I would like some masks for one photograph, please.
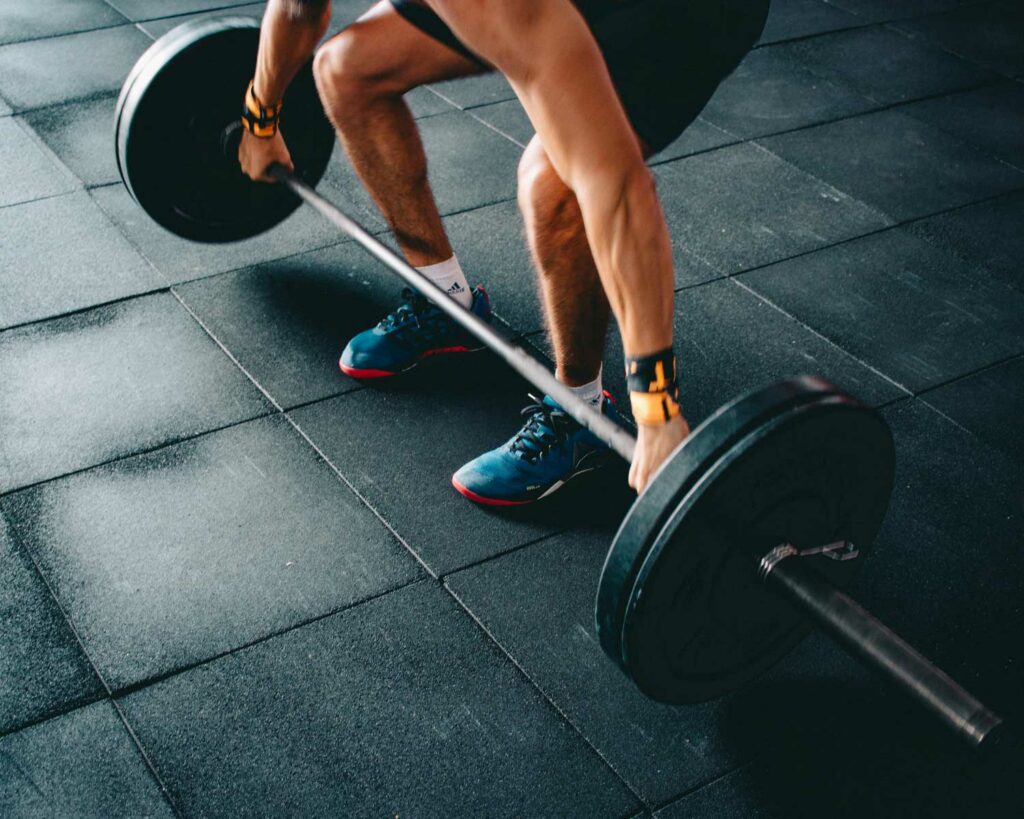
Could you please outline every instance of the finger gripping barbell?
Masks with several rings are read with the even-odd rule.
[[[704,421],[661,467],[627,514],[611,546],[598,584],[596,626],[603,648],[647,696],[671,703],[695,702],[721,696],[763,673],[791,650],[815,622],[916,699],[973,747],[992,742],[1002,720],[841,591],[850,581],[881,526],[893,487],[894,451],[890,430],[879,414],[821,378],[803,377],[775,384],[732,401]],[[236,156],[240,104],[255,62],[260,24],[244,17],[188,22],[156,41],[133,68],[120,93],[115,116],[117,162],[128,191],[157,223],[183,237],[208,243],[251,237],[280,223],[304,201],[432,302],[629,461],[635,446],[634,436],[571,394],[544,365],[450,298],[413,267],[314,190],[327,165],[335,140],[317,96],[308,64],[287,91],[280,125],[297,170],[272,167],[277,185],[250,182],[241,172]]]

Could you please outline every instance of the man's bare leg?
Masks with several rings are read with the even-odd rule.
[[[481,73],[480,65],[440,43],[408,22],[387,1],[378,3],[360,19],[321,46],[314,60],[314,74],[324,106],[358,175],[385,216],[409,262],[415,266],[432,265],[453,256],[427,177],[427,163],[420,137],[410,111],[401,95],[422,84]]]
[[[554,349],[558,379],[569,386],[574,387],[595,381],[600,371],[610,310],[587,239],[579,206],[574,193],[560,180],[536,136],[528,146],[521,160],[519,174],[519,201],[526,225],[527,237],[538,272],[547,325]]]

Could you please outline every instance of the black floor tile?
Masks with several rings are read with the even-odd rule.
[[[355,389],[359,384],[341,373],[337,362],[346,343],[356,333],[369,328],[400,303],[401,281],[353,242],[318,251],[301,254],[251,268],[200,280],[175,289],[210,331],[281,406],[290,407]]]
[[[112,28],[0,47],[0,92],[17,111],[94,97],[117,91],[132,67],[151,42],[145,34],[132,25]]]
[[[1024,75],[1024,11],[1018,2],[1008,1],[968,6],[948,13],[899,22],[896,26],[918,38],[925,39],[974,62],[1009,76],[1018,77]]]
[[[864,24],[864,20],[824,0],[772,0],[766,25],[759,42],[765,44],[801,37],[805,37]]]
[[[6,491],[198,433],[260,415],[269,409],[266,400],[169,293],[144,297],[0,333],[0,369],[4,374],[5,388],[0,394],[0,425],[6,432],[0,439],[0,491]]]
[[[156,40],[183,23],[196,19],[215,17],[249,17],[260,20],[266,5],[265,1],[234,6],[227,8],[212,7],[198,12],[181,14],[167,17],[162,16],[139,23],[139,28]]]
[[[33,0],[6,0],[0,11],[0,44],[41,38],[122,24],[127,21],[103,0],[63,0],[59,3],[40,3]]]
[[[88,186],[108,184],[121,180],[116,166],[113,126],[115,96],[43,109],[26,114],[25,119],[55,154]]]
[[[912,219],[969,203],[1024,186],[1024,174],[925,123],[894,111],[884,111],[801,131],[762,139],[759,143],[796,166],[871,205],[898,220]]]
[[[762,686],[771,691],[767,681],[720,701],[681,706],[663,705],[643,696],[601,650],[594,632],[594,596],[605,554],[615,530],[612,525],[560,536],[450,576],[446,583],[544,692],[648,804],[659,804],[732,768],[757,748],[756,719],[745,733],[741,722],[733,724],[731,711],[753,706],[762,699]],[[819,635],[800,646],[772,675],[775,685],[784,682],[794,686],[861,683],[867,676],[852,661],[835,650]],[[807,732],[811,724],[800,721],[793,725],[795,733]]]
[[[418,123],[428,161],[428,170],[431,187],[441,213],[446,214],[514,198],[516,194],[517,168],[521,149],[509,140],[464,112],[455,111],[422,119]]]
[[[939,245],[965,260],[971,271],[984,271],[993,278],[1024,290],[1024,231],[1019,230],[1024,221],[1024,193],[1016,193],[910,223],[906,229]]]
[[[1024,350],[1024,294],[986,276],[984,271],[971,271],[960,260],[898,228],[745,274],[742,281],[852,354],[913,391],[920,391]]]
[[[16,117],[0,119],[0,171],[3,175],[4,183],[0,191],[0,208],[15,204],[72,191],[78,187],[76,180],[49,155],[24,128]]]
[[[107,0],[111,5],[131,20],[137,21],[210,10],[224,9],[240,3],[229,0]]]
[[[827,184],[806,174],[755,145],[745,144],[721,149],[656,167],[655,176],[675,247],[679,245],[722,273],[734,273],[875,230],[890,223],[884,216]]]
[[[862,19],[871,22],[880,22],[949,10],[963,4],[966,0],[900,0],[896,2],[889,0],[826,0],[831,4],[855,14]]]
[[[879,26],[823,35],[791,44],[789,51],[815,72],[826,78],[835,80],[879,103],[890,104],[973,86],[990,80],[995,76],[990,72],[927,43],[912,39],[888,27]]]
[[[296,410],[292,415],[303,430],[434,571],[443,572],[478,561],[570,525],[584,513],[577,505],[583,493],[567,489],[547,503],[506,511],[480,507],[461,497],[451,485],[451,475],[468,460],[505,442],[522,425],[518,410],[528,403],[527,393],[534,390],[488,353],[445,362],[435,360],[391,387],[370,388]]]
[[[0,739],[0,811],[6,817],[78,816],[121,816],[174,817],[173,812],[114,708],[108,701],[103,701]]]
[[[26,554],[15,542],[8,530],[4,517],[0,513],[0,613],[4,626],[0,633],[0,734],[14,730],[20,726],[102,695],[102,687],[58,607]],[[0,808],[2,801],[4,776],[0,775]]]
[[[900,107],[900,111],[928,123],[1024,170],[1024,85],[1013,81],[986,88],[913,103]]]
[[[896,486],[889,512],[874,551],[858,583],[858,593],[863,602],[894,629],[1012,725],[1024,714],[1020,692],[1024,683],[1024,647],[1018,637],[1024,627],[1024,531],[1020,499],[1024,488],[1020,462],[989,446],[916,400],[895,406],[885,413],[894,431],[897,449]]]
[[[1011,361],[949,384],[926,394],[924,400],[950,418],[976,435],[988,444],[1001,450],[1020,463],[1024,463],[1024,430],[1019,422],[1021,409],[1024,405],[1024,359],[1018,358]]]
[[[120,184],[91,190],[90,194],[126,237],[171,284],[187,281],[334,244],[343,240],[337,229],[310,208],[302,208],[277,227],[255,238],[241,242],[219,245],[190,242],[167,231],[153,222]],[[325,194],[339,200],[335,192]]]
[[[870,110],[878,104],[837,82],[819,77],[792,56],[793,45],[756,49],[747,55],[733,74],[721,84],[702,115],[712,123],[742,138],[748,138],[797,128]]]
[[[505,77],[497,71],[433,84],[431,88],[458,108],[467,109],[516,98],[515,94]]]
[[[274,415],[5,497],[4,507],[23,544],[34,554],[103,678],[114,691],[188,666],[417,579],[423,572],[418,564],[281,415]]]
[[[83,191],[0,209],[0,236],[18,237],[14,242],[0,242],[0,268],[5,296],[0,302],[0,328],[37,320],[156,289],[162,286],[161,277],[129,244]]]
[[[654,819],[783,819],[784,815],[774,811],[763,802],[764,796],[755,789],[756,780],[750,773],[749,767],[744,767],[726,775],[668,805],[654,813]]]
[[[626,816],[637,807],[633,799],[598,758],[507,661],[445,593],[431,583],[424,583],[292,632],[128,696],[123,703],[132,724],[176,800],[188,814],[296,813],[301,815],[502,816]]]

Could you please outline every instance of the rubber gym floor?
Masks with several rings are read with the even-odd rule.
[[[631,498],[617,469],[525,513],[496,513],[469,505],[448,484],[456,467],[513,432],[529,388],[489,355],[428,369],[387,388],[363,387],[337,371],[343,342],[394,306],[400,283],[307,208],[264,236],[235,246],[195,246],[160,231],[130,199],[115,171],[111,121],[116,93],[131,65],[155,38],[196,13],[225,13],[219,0],[5,0],[0,7],[0,807],[2,816],[484,816],[679,817],[992,816],[1005,809],[1020,778],[978,763],[925,715],[816,633],[757,684],[716,702],[676,708],[645,700],[602,653],[594,638],[593,596],[605,551]],[[1018,3],[945,0],[775,0],[764,37],[681,140],[651,161],[674,240],[683,407],[695,422],[737,393],[792,374],[818,372],[883,410],[898,443],[897,488],[885,526],[853,593],[1008,720],[1024,718],[1024,431],[1024,16]],[[408,95],[427,145],[432,183],[463,266],[488,287],[500,318],[541,356],[548,351],[515,199],[515,167],[531,128],[504,80],[489,76],[420,89]],[[339,155],[320,189],[387,239],[381,219]],[[604,372],[622,405],[621,346],[610,338]],[[358,16],[364,3],[335,0],[333,30]],[[227,9],[259,16],[261,3]]]

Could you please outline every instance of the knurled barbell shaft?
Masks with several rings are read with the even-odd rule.
[[[770,564],[762,563],[762,574],[768,583],[781,590],[804,612],[869,665],[919,701],[971,746],[980,746],[1003,721],[999,717],[849,596],[838,590],[800,556],[792,553]]]
[[[567,413],[597,436],[628,462],[632,461],[636,440],[628,431],[573,394],[550,370],[519,347],[509,342],[489,324],[449,297],[428,278],[308,185],[283,166],[274,164],[269,170],[269,174],[288,187],[298,196],[429,300],[508,363],[510,367],[557,402]]]

